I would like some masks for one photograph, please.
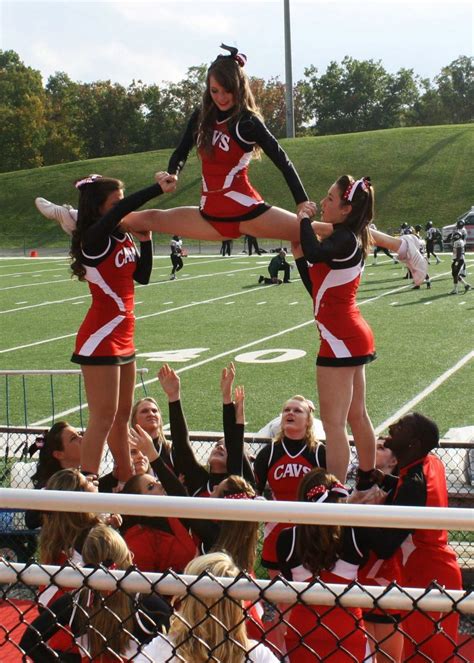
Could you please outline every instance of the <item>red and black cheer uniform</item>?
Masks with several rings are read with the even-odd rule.
[[[298,486],[304,475],[316,467],[326,468],[326,450],[324,444],[318,444],[312,451],[307,445],[305,440],[294,440],[284,437],[281,442],[273,442],[267,445],[258,453],[254,465],[254,470],[257,483],[257,491],[262,495],[268,482],[274,499],[278,500],[295,501],[297,498]],[[266,523],[264,531],[264,542],[262,552],[262,566],[273,569],[278,568],[276,552],[276,543],[280,532],[290,526],[286,523]]]
[[[288,660],[292,663],[311,663],[322,660],[334,663],[340,663],[352,661],[372,661],[360,608],[340,607],[336,605],[325,606],[309,605],[299,602],[292,608],[288,620],[288,626],[285,638]],[[323,569],[318,577],[323,583],[348,584],[357,579],[359,567],[367,557],[368,551],[363,528],[344,527],[343,532],[342,552],[330,570]],[[277,547],[278,565],[285,578],[291,581],[310,582],[315,579],[310,571],[303,566],[296,551],[297,526],[282,530],[278,538]]]
[[[163,193],[160,185],[156,184],[130,195],[123,199],[98,221],[84,231],[81,248],[81,262],[86,270],[85,278],[88,282],[92,300],[91,306],[77,334],[75,348],[71,361],[85,365],[93,364],[98,365],[121,364],[132,362],[135,358],[134,335],[135,318],[134,313],[134,280],[142,284],[148,284],[152,268],[152,241],[141,242],[139,256],[131,235],[120,232],[118,227],[124,216],[133,211],[151,199]]]
[[[231,474],[242,476],[248,481],[253,484],[255,480],[252,468],[244,450],[244,424],[237,424],[235,420],[235,408],[233,403],[223,405],[224,442],[227,450],[227,471],[223,473],[212,473],[202,464],[197,461],[189,437],[189,433],[181,402],[181,400],[169,402],[170,428],[172,443],[172,455],[175,474],[184,476],[184,482],[189,495],[199,497],[209,497],[214,487]]]
[[[217,117],[213,131],[212,150],[210,154],[200,149],[199,154],[202,164],[202,188],[199,208],[202,216],[207,220],[224,236],[236,238],[240,236],[239,222],[255,218],[270,208],[248,180],[248,166],[251,160],[254,147],[258,145],[282,173],[297,204],[309,199],[292,163],[283,149],[261,120],[250,111],[245,111],[237,118],[231,118],[232,111],[217,111]],[[191,116],[185,132],[179,145],[171,157],[168,166],[168,171],[173,174],[178,174],[183,167],[194,144],[199,121],[199,108]]]
[[[88,649],[87,636],[79,630],[76,618],[78,607],[75,596],[71,594],[65,594],[51,605],[44,611],[28,626],[20,642],[20,646],[27,656],[35,663],[54,663],[60,660],[69,663],[84,663],[91,659],[80,652]],[[133,614],[133,625],[130,642],[127,651],[120,656],[122,661],[135,660],[135,656],[141,645],[152,639],[164,627],[168,627],[172,609],[166,601],[155,593],[150,595],[136,596],[131,607],[131,614]],[[53,646],[52,638],[60,632],[70,632],[69,647],[65,649]],[[118,658],[106,652],[106,642],[101,660],[105,663],[118,662]]]
[[[316,363],[322,366],[354,366],[368,363],[376,357],[373,333],[368,323],[364,320],[356,303],[356,295],[364,265],[363,252],[357,237],[345,224],[335,224],[333,234],[319,243],[308,218],[301,220],[301,244],[305,260],[297,259],[297,265],[302,279],[308,289],[308,277],[311,283],[311,294],[314,304],[314,313],[321,340],[320,347]]]
[[[462,577],[455,552],[448,544],[447,530],[434,530],[382,529],[377,528],[370,530],[372,548],[381,559],[388,559],[399,547],[401,551],[401,584],[405,587],[419,587],[426,588],[435,581],[447,589],[462,590]],[[450,660],[453,655],[457,640],[459,614],[455,611],[448,613],[423,612],[418,607],[401,618],[400,627],[410,637],[405,639],[404,652],[406,657],[413,661],[424,660],[442,661]],[[417,506],[448,507],[448,502],[445,469],[441,460],[431,453],[401,469],[400,474],[391,504],[403,506]]]

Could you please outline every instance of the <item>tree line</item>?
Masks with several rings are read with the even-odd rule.
[[[108,80],[89,83],[75,82],[64,72],[55,72],[44,86],[40,72],[24,64],[16,51],[0,51],[0,120],[3,126],[0,135],[0,172],[86,159],[175,147],[193,109],[199,105],[205,82],[207,64],[190,67],[181,82],[146,85],[138,79],[126,87]],[[380,61],[353,59],[347,55],[340,63],[331,62],[323,74],[314,65],[305,69],[303,79],[294,84],[294,107],[296,135],[326,135],[399,127],[473,122],[474,118],[474,58],[461,56],[443,68],[433,81],[417,76],[412,69],[400,69],[395,75],[387,72]],[[268,128],[279,138],[286,136],[285,85],[278,78],[264,79],[252,77],[251,85]]]

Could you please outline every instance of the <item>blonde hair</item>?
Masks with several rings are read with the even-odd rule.
[[[121,587],[110,592],[86,588],[82,588],[78,595],[78,608],[75,619],[79,633],[87,634],[88,644],[88,656],[93,661],[96,657],[100,660],[102,655],[113,652],[118,658],[126,649],[133,635],[134,614],[135,608],[131,597]],[[125,570],[132,565],[132,556],[124,540],[118,532],[104,524],[95,527],[89,534],[85,540],[82,553],[85,564],[96,566],[102,565],[108,567],[114,564],[115,568]]]
[[[138,410],[141,404],[145,402],[150,402],[156,406],[160,415],[160,423],[158,429],[158,435],[155,439],[166,446],[170,446],[165,436],[163,429],[163,423],[161,410],[156,400],[152,397],[143,397],[134,403],[131,413],[131,426],[135,427],[136,423],[137,415]]]
[[[222,551],[228,553],[238,567],[242,570],[252,572],[255,564],[259,525],[259,522],[221,521],[218,537],[213,547],[213,551]],[[251,484],[242,477],[237,475],[230,475],[221,484],[223,488],[222,496],[224,499],[235,494],[245,494],[250,499],[256,498],[256,493]]]
[[[68,557],[72,556],[77,539],[86,531],[101,523],[100,519],[95,513],[61,512],[43,512],[42,517],[42,525],[39,540],[40,564],[57,564],[62,553]],[[46,490],[55,490],[85,492],[88,486],[88,482],[78,469],[70,468],[58,471],[49,479],[46,485]]]
[[[285,401],[282,407],[282,412],[286,405],[291,401],[298,401],[307,407],[308,413],[308,418],[304,440],[309,449],[314,450],[320,443],[317,439],[314,434],[313,426],[314,422],[313,411],[309,401],[303,396],[297,394]],[[284,436],[283,428],[281,427],[274,440],[277,444],[283,440]]]
[[[220,661],[232,661],[232,663],[240,663],[247,659],[246,654],[249,647],[249,642],[246,631],[244,611],[241,602],[225,595],[216,599],[202,596],[194,596],[191,588],[188,594],[182,597],[180,608],[172,619],[169,635],[176,650],[176,656],[180,656],[183,660],[201,663],[211,660]],[[217,577],[236,577],[240,572],[228,554],[221,552],[214,552],[194,559],[186,567],[185,574],[198,576],[207,573]]]

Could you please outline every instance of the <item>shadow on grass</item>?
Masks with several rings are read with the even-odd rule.
[[[465,129],[450,135],[438,141],[434,144],[415,160],[407,169],[400,173],[398,177],[394,178],[387,187],[379,189],[377,194],[379,198],[391,193],[395,190],[419,169],[435,157],[435,156],[460,138],[460,137],[469,130]]]
[[[442,293],[434,296],[430,295],[426,297],[422,297],[412,301],[397,305],[397,308],[407,306],[424,304],[427,302],[434,302],[440,299],[449,298],[454,298],[454,295],[450,295],[450,292]]]

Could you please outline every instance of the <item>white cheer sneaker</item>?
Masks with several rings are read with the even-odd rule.
[[[415,285],[420,285],[424,282],[427,272],[427,261],[420,252],[420,248],[421,244],[416,236],[412,234],[400,236],[400,240],[406,245],[406,255],[402,260],[399,255],[398,258],[402,263],[406,264],[412,275]]]

